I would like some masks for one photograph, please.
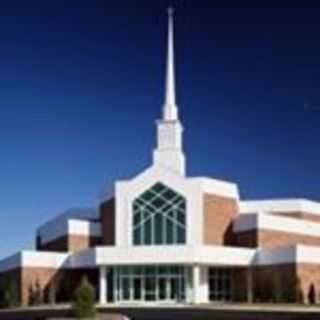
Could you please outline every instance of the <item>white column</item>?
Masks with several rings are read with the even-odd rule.
[[[193,303],[204,303],[208,302],[209,287],[208,282],[208,269],[205,267],[201,267],[197,265],[196,265],[192,267],[192,277],[193,299]]]
[[[201,303],[208,303],[209,301],[209,280],[208,271],[208,267],[201,267],[200,271],[201,269],[200,289]]]
[[[100,269],[99,289],[99,303],[102,304],[106,304],[107,302],[107,270],[106,266],[101,266]]]

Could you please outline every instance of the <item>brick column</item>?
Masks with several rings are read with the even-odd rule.
[[[107,270],[106,266],[100,266],[99,285],[99,303],[102,304],[106,304],[107,302]]]
[[[252,267],[249,266],[247,272],[247,302],[249,303],[253,303],[253,271]]]

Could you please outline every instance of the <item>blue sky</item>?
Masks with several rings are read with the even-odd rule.
[[[100,195],[111,190],[115,179],[130,178],[150,164],[152,150],[155,144],[155,120],[159,118],[163,101],[166,41],[166,1],[122,0],[114,4],[104,1],[14,1],[0,4],[0,34],[1,42],[0,65],[0,207],[1,257],[21,249],[31,248],[36,227],[63,210],[74,207],[97,205]],[[182,1],[174,1],[176,17],[177,100],[185,129],[184,140],[189,175],[209,176],[238,182],[242,198],[304,197],[316,200],[320,198],[319,142],[320,130],[320,82],[319,7],[280,7],[276,2],[216,4],[212,1]]]

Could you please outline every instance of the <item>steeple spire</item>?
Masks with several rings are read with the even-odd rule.
[[[166,87],[164,108],[163,113],[163,120],[177,120],[178,116],[177,108],[176,104],[175,81],[175,70],[174,47],[174,22],[173,20],[174,10],[171,6],[168,9],[168,33],[167,54]]]
[[[167,58],[166,79],[165,100],[163,108],[163,116],[161,120],[157,122],[157,146],[154,151],[153,158],[154,165],[160,166],[169,170],[171,170],[181,175],[185,175],[185,159],[182,147],[182,136],[183,128],[178,117],[178,112],[176,104],[175,79],[174,50],[174,37],[173,14],[173,8],[169,7],[168,12],[168,31]]]

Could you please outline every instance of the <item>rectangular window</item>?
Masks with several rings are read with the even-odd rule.
[[[171,220],[167,219],[166,222],[167,227],[166,230],[167,228],[166,237],[167,235],[166,243],[169,244],[173,244],[174,242],[174,231],[173,224]]]
[[[162,219],[163,219],[161,214],[156,214],[154,220],[155,218],[155,244],[162,244],[163,242],[163,226]]]
[[[177,230],[177,243],[182,244],[186,242],[185,235],[185,231],[182,227],[178,227]]]
[[[145,223],[145,236],[144,243],[142,244],[148,245],[152,244],[152,227],[151,223],[152,223],[151,219],[148,219]]]
[[[133,232],[134,232],[134,242],[136,245],[140,245],[141,243],[141,229],[139,228],[135,228]]]
[[[208,272],[209,282],[209,300],[214,301],[230,301],[231,297],[231,270],[226,268],[209,268]]]

